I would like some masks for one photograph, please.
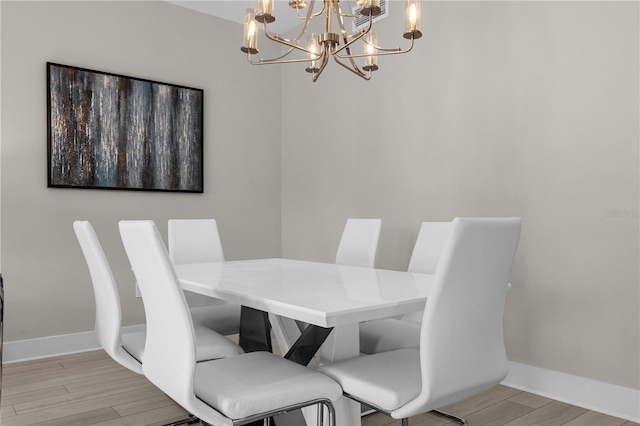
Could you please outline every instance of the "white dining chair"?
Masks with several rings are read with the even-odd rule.
[[[410,272],[435,274],[443,249],[451,234],[453,222],[423,222],[421,226],[412,252],[407,270]]]
[[[145,349],[146,331],[128,332],[121,332],[121,309],[118,288],[106,256],[92,225],[87,221],[74,221],[73,226],[75,233],[88,267],[94,292],[96,310],[95,319],[95,334],[100,345],[116,362],[134,372],[143,375],[142,365]],[[243,353],[240,347],[223,336],[201,325],[197,325],[195,329],[196,341],[196,360],[201,361],[233,356]],[[189,423],[198,420],[192,417],[171,423],[166,426],[175,426]]]
[[[420,331],[420,349],[408,348],[364,356],[323,366],[317,369],[335,379],[342,387],[345,395],[402,421],[402,426],[409,426],[408,417],[434,410],[462,424],[468,424],[462,419],[437,410],[442,407],[464,399],[498,384],[506,377],[508,368],[503,335],[503,316],[508,281],[520,235],[521,222],[519,218],[457,218],[453,221],[451,235],[445,246],[426,305]]]
[[[398,318],[389,318],[365,322],[360,324],[360,349],[362,353],[369,354],[410,347],[418,348],[419,344],[420,326],[422,320],[423,310],[410,313]],[[412,253],[407,270],[411,272],[434,274],[436,270],[443,249],[451,233],[452,222],[422,222]]]
[[[335,417],[332,401],[336,401],[342,394],[340,387],[328,377],[311,369],[267,352],[254,352],[234,357],[201,363],[195,363],[194,329],[184,294],[176,276],[174,268],[155,224],[151,221],[121,221],[119,225],[122,239],[142,294],[147,320],[147,336],[143,369],[145,376],[161,390],[184,408],[198,417],[205,425],[228,426],[245,424],[305,406],[320,405],[325,408],[317,410],[320,418],[327,409],[331,425]]]
[[[168,239],[167,243],[170,257],[174,265],[209,262],[224,262],[224,255],[216,219],[170,219],[168,223]],[[230,304],[225,301],[185,291],[185,295],[195,323],[203,325],[225,335],[238,334],[240,327],[241,306],[234,304]]]
[[[336,255],[335,264],[351,266],[374,267],[378,244],[381,226],[381,219],[364,219],[348,218],[340,240]]]

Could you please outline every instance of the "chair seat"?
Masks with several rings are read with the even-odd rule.
[[[342,394],[340,386],[330,378],[312,369],[266,352],[253,352],[244,355],[196,364],[194,390],[198,398],[224,415],[235,420],[266,412],[315,400],[328,398],[335,402]]]
[[[408,348],[419,349],[421,324],[409,321],[399,319],[387,318],[389,319],[375,320],[361,323],[359,328],[360,332],[360,352],[367,354],[373,354]]]
[[[127,332],[121,334],[121,344],[124,349],[139,362],[142,363],[142,356],[143,356],[146,337],[146,331],[141,331],[139,332]]]
[[[238,356],[244,353],[243,349],[237,344],[228,339],[222,335],[202,325],[194,324],[195,339],[196,345],[196,361],[199,362],[218,359]]]
[[[240,326],[240,319],[241,305],[231,304],[221,301],[221,303],[204,306],[190,308],[193,323],[197,325],[201,325],[217,332],[223,335],[239,334]]]
[[[245,352],[235,343],[210,329],[200,325],[195,325],[194,328],[196,340],[196,360],[200,362],[236,356]],[[121,337],[121,341],[123,348],[139,362],[143,362],[143,358],[146,336],[146,331],[137,332],[123,333]]]
[[[332,378],[341,386],[344,392],[363,402],[369,403],[377,408],[390,412],[404,405],[418,396],[422,389],[420,370],[420,351],[415,349],[402,349],[393,351],[364,356],[322,366],[317,370]]]

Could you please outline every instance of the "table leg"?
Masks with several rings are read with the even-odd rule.
[[[310,324],[301,332],[295,321],[291,319],[269,314],[269,319],[281,352],[284,357],[302,365],[316,367],[314,357],[331,332],[332,328],[325,328]]]
[[[287,352],[284,357],[302,365],[309,365],[318,350],[322,345],[330,334],[332,330],[331,328],[325,328],[309,325],[302,333],[300,337]]]
[[[270,327],[268,313],[248,307],[242,305],[241,310],[241,318],[239,340],[239,344],[245,352],[264,351],[272,352],[272,344],[270,334]]]
[[[269,314],[268,317],[273,330],[274,335],[281,353],[284,354],[288,352],[295,342],[301,335],[301,332],[295,320],[273,314]]]

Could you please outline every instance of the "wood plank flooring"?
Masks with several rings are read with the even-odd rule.
[[[0,425],[5,426],[26,426],[30,425],[49,426],[129,426],[160,425],[185,417],[186,412],[141,376],[133,373],[117,364],[103,351],[88,352],[20,363],[4,365],[0,412]],[[631,426],[637,424],[503,386],[496,387],[471,398],[445,408],[449,412],[466,418],[471,426],[506,425]],[[431,414],[424,414],[410,419],[410,426],[442,426],[451,422]],[[363,418],[363,426],[400,426],[400,422],[382,414],[373,414]],[[278,425],[292,423],[285,417]]]

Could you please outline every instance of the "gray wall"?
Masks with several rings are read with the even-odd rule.
[[[378,59],[380,67],[371,82],[363,82],[331,62],[315,86],[300,66],[282,67],[282,253],[284,257],[332,261],[346,217],[380,217],[383,222],[377,266],[405,270],[421,221],[448,220],[456,216],[522,216],[522,237],[512,275],[513,288],[509,292],[505,320],[509,360],[639,389],[639,212],[638,2],[423,2],[423,35],[412,54]],[[391,17],[379,28],[378,43],[392,48],[404,43],[401,3],[392,1]]]
[[[5,281],[7,303],[4,340],[11,341],[93,330],[94,300],[87,269],[72,230],[72,222],[77,219],[90,219],[102,241],[120,286],[124,325],[138,324],[144,321],[141,299],[135,299],[134,281],[119,238],[117,222],[122,219],[147,218],[155,220],[164,234],[168,217],[215,217],[218,221],[226,256],[230,259],[275,256],[280,255],[280,110],[266,108],[254,99],[258,93],[278,105],[280,101],[279,70],[275,68],[257,70],[247,66],[246,59],[239,50],[241,26],[162,2],[14,2],[2,1],[2,74],[1,242],[2,270]],[[46,184],[46,61],[56,62],[204,89],[205,103],[204,143],[205,171],[204,194],[192,194],[91,190],[47,189]],[[237,43],[226,44],[228,35],[237,35]]]
[[[302,66],[250,67],[239,52],[240,26],[161,3],[141,2],[2,2],[1,89],[1,253],[8,303],[5,331],[7,341],[92,330],[93,300],[84,263],[70,228],[73,219],[93,220],[120,283],[126,325],[143,322],[140,300],[134,298],[133,280],[116,231],[118,219],[152,217],[162,226],[169,217],[217,217],[228,259],[274,256],[332,261],[346,217],[370,216],[384,219],[377,265],[384,268],[405,269],[421,220],[448,220],[456,216],[521,216],[525,224],[513,274],[505,320],[510,360],[639,389],[638,218],[625,214],[638,209],[638,50],[638,4],[633,2],[424,2],[422,38],[412,54],[382,59],[373,81],[364,83],[331,62],[318,83],[312,84]],[[205,195],[134,192],[46,189],[45,68],[46,60],[203,88],[205,92]],[[403,44],[401,14],[395,5],[378,38],[388,47]]]

